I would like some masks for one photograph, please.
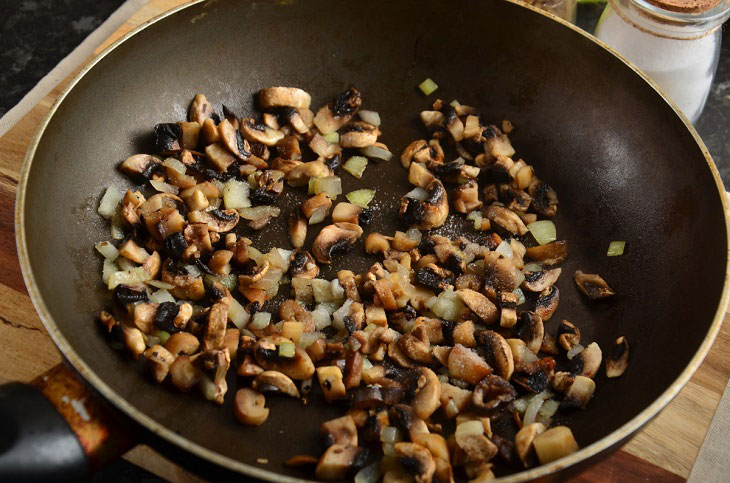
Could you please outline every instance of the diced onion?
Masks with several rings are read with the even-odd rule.
[[[97,213],[106,219],[110,219],[115,212],[123,196],[120,190],[115,186],[111,185],[106,190],[100,201]]]
[[[225,184],[219,180],[213,179],[211,181],[212,184],[216,186],[216,187],[221,193],[224,188]]]
[[[117,206],[117,209],[112,216],[110,230],[111,238],[115,240],[121,240],[125,238],[125,233],[124,226],[120,211]]]
[[[96,244],[95,246],[96,250],[104,256],[106,260],[112,261],[116,260],[119,254],[118,250],[112,243],[107,241],[103,241]]]
[[[380,466],[380,462],[375,462],[371,464],[364,467],[357,472],[354,478],[354,483],[377,483],[380,479],[381,473]]]
[[[332,324],[331,315],[327,310],[318,306],[311,312],[315,327],[319,331]]]
[[[525,274],[521,271],[515,268],[515,275],[516,285],[519,287],[521,285],[525,278]]]
[[[297,341],[297,346],[303,349],[305,349],[312,345],[316,340],[324,338],[324,335],[320,332],[305,332],[302,333],[298,342]]]
[[[160,344],[160,340],[157,336],[153,335],[150,334],[145,337],[145,343],[147,347],[152,347],[156,345]]]
[[[196,266],[192,265],[185,265],[184,268],[190,277],[194,278],[198,278],[202,275],[200,271]]]
[[[437,91],[438,86],[432,79],[428,78],[427,78],[418,86],[421,91],[427,96],[434,92],[436,89]]]
[[[332,314],[333,318],[332,326],[339,330],[345,329],[344,319],[349,313],[353,300],[347,299],[343,305],[337,310]]]
[[[288,254],[285,258],[277,248],[272,248],[264,257],[264,259],[268,260],[272,268],[279,269],[283,271],[287,271],[289,267]]]
[[[386,443],[393,443],[401,441],[402,439],[400,432],[398,428],[394,426],[386,426],[381,432],[380,438],[381,442]]]
[[[442,291],[438,296],[438,299],[431,309],[435,314],[441,318],[455,323],[459,319],[464,308],[464,304],[452,289]]]
[[[108,287],[111,291],[113,289],[118,285],[122,284],[129,285],[137,285],[142,283],[149,279],[149,275],[143,267],[136,267],[127,271],[118,271],[110,274],[108,283]]]
[[[623,255],[625,247],[626,241],[611,241],[608,248],[607,256],[619,256]]]
[[[375,190],[369,189],[361,189],[350,192],[346,196],[347,200],[351,203],[362,208],[366,209],[371,201],[375,196]]]
[[[251,202],[249,197],[250,191],[249,185],[245,182],[232,179],[225,183],[222,190],[223,200],[226,209],[239,209],[251,207]]]
[[[328,207],[321,207],[314,210],[309,218],[308,223],[310,225],[314,225],[322,222],[326,218]]]
[[[368,162],[367,158],[362,156],[351,156],[343,166],[343,169],[349,173],[356,178],[360,179],[367,166]]]
[[[231,297],[231,302],[229,306],[228,313],[228,317],[233,324],[240,330],[245,328],[250,319],[250,315],[240,303],[233,297]]]
[[[318,178],[311,177],[313,178],[309,178],[308,183],[308,194],[311,195],[315,194],[315,185]]]
[[[285,262],[286,266],[284,267],[279,267],[281,268],[285,268],[283,269],[288,270],[289,266],[289,261],[290,257],[293,252],[290,250],[288,250],[280,248],[275,248],[279,255]]]
[[[280,357],[291,358],[295,356],[296,352],[296,348],[294,343],[290,342],[282,342],[279,346],[279,350],[278,354]]]
[[[536,417],[539,410],[543,404],[546,397],[543,392],[534,396],[530,401],[526,408],[523,420],[523,426],[524,426],[534,423]]]
[[[513,251],[511,246],[509,242],[505,240],[504,239],[494,251],[503,255],[508,258],[513,258]]]
[[[480,211],[476,210],[474,210],[468,214],[466,218],[473,221],[474,226],[473,224],[475,230],[480,230],[482,225],[482,215]]]
[[[326,176],[328,177],[316,178],[314,186],[314,194],[326,193],[332,200],[336,199],[338,195],[342,194],[341,179],[337,176]]]
[[[136,263],[124,257],[119,257],[116,261],[117,266],[123,271],[128,271],[138,266]]]
[[[260,330],[266,328],[270,324],[271,318],[271,313],[265,312],[256,312],[251,319],[250,324],[249,322],[248,328],[256,330]]]
[[[323,134],[322,137],[324,140],[331,144],[334,144],[339,142],[339,134],[336,132],[330,132],[332,133]]]
[[[383,443],[382,446],[382,450],[385,458],[386,456],[394,457],[398,454],[395,451],[393,443]]]
[[[329,281],[321,279],[311,279],[311,284],[314,298],[316,302],[330,302],[334,300],[331,289],[331,284]]]
[[[268,291],[278,286],[278,285],[283,274],[283,270],[272,268],[270,268],[264,275],[261,279],[251,284],[252,288]]]
[[[549,243],[557,239],[555,224],[549,220],[540,220],[527,225],[527,227],[537,242],[541,245]]]
[[[424,201],[428,198],[428,194],[425,189],[424,189],[420,187],[417,187],[412,190],[407,193],[406,193],[405,197],[413,199],[420,201]]]
[[[345,297],[345,293],[344,289],[337,278],[336,278],[331,281],[331,292],[334,299],[344,299]]]
[[[157,337],[160,345],[164,345],[170,337],[170,333],[166,331],[160,330],[156,330],[153,334],[153,336]]]
[[[146,282],[146,283],[151,286],[160,289],[170,290],[175,288],[175,285],[163,282],[159,280],[150,280]]]
[[[362,362],[362,369],[365,370],[372,368],[373,366],[372,362],[366,357],[363,357]]]
[[[528,272],[539,272],[543,270],[543,266],[541,263],[531,262],[526,264],[525,264],[523,268],[523,272],[527,273]]]
[[[525,397],[514,400],[512,403],[512,408],[519,413],[524,413],[527,407],[527,401]]]
[[[412,228],[411,228],[406,232],[406,236],[410,239],[418,243],[420,243],[422,239],[422,233],[418,228],[414,227]],[[400,264],[399,267],[401,266]]]
[[[381,120],[378,112],[369,110],[359,110],[358,113],[361,120],[376,127],[381,125]]]
[[[118,267],[115,263],[107,259],[104,259],[103,266],[102,275],[102,279],[105,284],[109,283],[110,276],[114,273],[118,271]]]
[[[516,303],[518,306],[524,303],[525,303],[525,297],[523,291],[519,288],[518,288],[513,291],[513,294],[517,296],[517,301]]]
[[[467,437],[475,435],[480,435],[484,433],[484,426],[482,422],[478,420],[472,420],[463,422],[457,425],[455,432],[455,437],[457,440]]]
[[[186,175],[186,167],[183,163],[176,159],[171,157],[165,159],[162,164],[165,166],[170,168],[175,171],[181,175]]]
[[[178,194],[179,190],[177,187],[164,182],[153,179],[151,178],[150,183],[157,191],[162,192],[174,194]]]
[[[266,217],[278,217],[280,213],[280,208],[273,206],[264,205],[262,206],[251,207],[239,209],[238,211],[241,217],[247,220],[257,220]]]
[[[263,261],[264,257],[264,256],[259,250],[252,246],[248,246],[247,248],[247,252],[250,258],[255,261],[257,265],[261,265]]]
[[[558,401],[551,399],[547,399],[543,404],[538,412],[536,420],[539,422],[541,422],[547,426],[552,422],[553,417],[559,408],[560,404]]]
[[[174,297],[165,289],[160,289],[155,292],[149,296],[149,301],[152,303],[156,303],[171,302],[175,303],[176,301]]]
[[[367,157],[372,159],[376,159],[385,161],[389,161],[393,156],[391,152],[379,146],[372,145],[362,148],[361,148],[360,152]]]
[[[571,360],[578,354],[584,350],[584,348],[581,344],[577,344],[569,350],[566,355],[569,360]]]
[[[205,277],[205,281],[208,285],[212,285],[215,281],[221,283],[224,287],[230,291],[234,290],[236,286],[237,282],[237,276],[232,273],[227,275],[221,275],[217,276],[206,274]]]
[[[296,300],[305,303],[311,303],[313,300],[313,289],[311,284],[311,280],[300,277],[296,277],[291,280],[291,285],[294,291],[295,297]]]
[[[457,107],[461,105],[458,100],[454,99],[448,104],[453,107]]]

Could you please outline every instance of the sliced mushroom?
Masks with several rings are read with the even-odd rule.
[[[483,434],[472,433],[460,434],[457,427],[455,438],[457,446],[464,452],[466,462],[488,462],[497,454],[498,448]]]
[[[532,352],[536,354],[539,352],[544,336],[544,327],[542,319],[540,316],[533,312],[524,311],[520,313],[517,323],[514,327],[515,335],[525,342],[527,346]]]
[[[598,371],[602,360],[602,352],[597,343],[593,342],[586,347],[572,359],[570,369],[571,374],[576,375],[581,375],[586,377],[593,378]]]
[[[360,237],[363,231],[360,226],[350,223],[341,223],[329,225],[322,229],[313,242],[312,249],[312,253],[317,261],[324,264],[330,264],[332,261],[332,255],[349,251]]]
[[[453,203],[454,201],[454,207],[457,212],[467,214],[482,207],[482,203],[479,199],[479,193],[477,181],[471,180],[466,183],[459,186],[454,192]]]
[[[565,261],[568,255],[568,243],[564,240],[547,243],[544,245],[540,245],[526,249],[526,253],[530,260],[543,263],[549,266],[556,265]]]
[[[222,143],[214,143],[212,144],[208,144],[205,149],[206,157],[212,166],[218,171],[222,173],[226,172],[229,168],[236,160],[233,154],[227,150]]]
[[[474,389],[471,399],[472,404],[476,407],[486,410],[494,409],[501,404],[505,404],[510,402],[515,399],[517,393],[513,386],[508,381],[497,375],[491,374],[482,380]]]
[[[453,329],[452,334],[452,338],[455,344],[460,344],[466,347],[471,348],[476,347],[476,340],[474,336],[475,330],[475,326],[471,319],[457,324]]]
[[[574,378],[572,383],[565,394],[565,399],[560,405],[564,407],[576,407],[585,408],[592,397],[595,390],[595,382],[590,378],[580,375],[574,376]]]
[[[553,286],[541,292],[536,302],[535,312],[541,317],[543,321],[547,321],[552,317],[558,306],[560,295],[559,289],[555,286]]]
[[[575,282],[579,290],[591,300],[597,300],[606,298],[616,295],[615,291],[611,289],[602,277],[597,274],[586,274],[579,270],[575,272],[574,277]]]
[[[300,208],[302,213],[309,221],[310,225],[322,222],[329,213],[332,205],[332,199],[325,193],[320,193],[309,198],[301,204]]]
[[[537,436],[545,431],[545,425],[541,423],[537,422],[525,426],[520,429],[515,436],[515,445],[519,457],[526,467],[528,466],[527,457],[533,446],[533,442]]]
[[[251,155],[249,146],[246,141],[242,138],[240,134],[227,118],[219,123],[218,130],[221,142],[234,156],[242,160],[246,159]]]
[[[538,360],[535,354],[528,348],[523,340],[511,338],[506,340],[509,345],[513,355],[515,370],[522,372],[531,369]]]
[[[197,94],[194,98],[190,106],[188,116],[189,121],[196,122],[202,125],[205,120],[214,117],[214,111],[212,105],[207,100],[206,96],[203,94]]]
[[[492,372],[492,368],[476,353],[460,344],[456,344],[449,353],[448,362],[448,368],[451,376],[471,384],[476,384]]]
[[[440,399],[441,407],[445,415],[448,419],[452,419],[460,413],[466,410],[472,402],[472,392],[447,383],[441,383],[441,395]]]
[[[354,446],[358,446],[358,439],[357,428],[353,417],[349,415],[348,415],[322,423],[320,433],[324,441],[325,446],[337,445]]]
[[[284,138],[284,135],[281,131],[273,129],[263,124],[256,123],[252,118],[246,118],[241,120],[240,131],[244,138],[250,142],[255,142],[260,143],[266,146],[275,146],[280,140]]]
[[[411,406],[404,404],[395,404],[390,411],[390,419],[393,425],[398,427],[412,438],[414,434],[429,433],[428,427],[424,420],[419,417]]]
[[[568,372],[563,371],[559,371],[554,373],[551,379],[551,385],[556,392],[565,393],[570,387],[574,381],[575,377]]]
[[[490,325],[496,323],[498,316],[498,311],[495,305],[485,296],[471,289],[461,289],[456,292],[460,299],[485,323]]]
[[[123,172],[134,179],[138,180],[151,178],[153,173],[162,166],[162,160],[156,156],[145,154],[137,154],[127,158],[121,165],[120,168]]]
[[[406,471],[414,476],[416,483],[430,483],[436,468],[435,462],[429,450],[419,444],[403,442],[399,442],[394,445],[395,451],[399,461]]]
[[[558,342],[561,347],[567,351],[570,351],[575,346],[579,344],[581,335],[578,328],[567,320],[563,320],[558,327],[557,336]]]
[[[444,121],[444,114],[437,110],[427,110],[420,113],[420,117],[424,125],[427,129],[432,130],[442,126]]]
[[[290,107],[298,109],[308,109],[311,102],[311,95],[301,89],[293,87],[282,87],[278,86],[265,88],[258,91],[258,99],[259,107],[263,110],[279,107]]]
[[[500,310],[500,327],[512,328],[517,321],[517,311],[516,313],[517,296],[511,292],[505,292],[499,291],[497,294],[497,305]]]
[[[606,361],[606,375],[610,378],[620,377],[624,373],[628,366],[629,346],[627,339],[623,336],[617,338],[610,351],[610,354]]]
[[[411,334],[405,334],[398,339],[397,343],[401,351],[411,359],[417,362],[427,364],[432,361],[432,357],[429,343],[418,339]]]
[[[194,366],[192,358],[187,355],[179,355],[170,366],[169,371],[170,380],[177,389],[183,392],[187,392],[191,390],[200,383],[201,373],[199,369]]]
[[[401,201],[399,214],[406,223],[415,225],[422,230],[428,230],[439,227],[443,225],[448,215],[449,209],[447,193],[442,183],[437,179],[433,179],[426,188],[427,195],[426,199],[422,201],[407,197],[401,198]]]
[[[525,289],[534,292],[542,292],[548,290],[558,279],[562,271],[561,267],[552,269],[540,271],[528,272],[525,273],[525,278],[521,286]]]
[[[538,214],[549,217],[554,217],[557,211],[558,200],[556,192],[548,184],[538,180],[538,179],[534,177],[529,187],[529,194],[533,197],[532,207]]]
[[[265,399],[264,395],[248,388],[243,388],[238,390],[235,397],[234,410],[234,414],[237,420],[243,424],[254,426],[258,426],[264,423],[269,414],[269,409],[265,407]]]
[[[528,231],[527,227],[517,214],[511,210],[497,203],[493,203],[485,209],[484,215],[493,223],[494,223],[513,235],[525,235]]]
[[[479,346],[483,351],[486,361],[494,370],[496,374],[506,380],[510,379],[514,370],[514,358],[510,347],[505,338],[496,332],[491,330],[479,332],[476,337]]]
[[[290,215],[288,225],[289,239],[293,247],[300,248],[304,245],[307,232],[307,220],[300,214],[299,210],[294,210]]]
[[[496,252],[488,252],[484,258],[484,263],[485,273],[484,271],[485,282],[496,290],[505,293],[511,293],[518,287],[522,274],[514,265],[511,260],[503,255]]]
[[[138,328],[125,325],[122,325],[122,337],[125,347],[128,349],[135,359],[145,352],[146,348],[145,339],[143,333]]]
[[[315,471],[315,474],[318,479],[329,480],[343,480],[360,465],[360,459],[364,453],[364,448],[356,446],[350,446],[335,444],[327,449],[320,459]]]
[[[339,144],[344,148],[361,148],[370,146],[377,142],[377,139],[380,132],[376,126],[360,121],[354,121],[344,126],[340,135],[340,139]]]
[[[154,130],[154,148],[156,153],[163,155],[174,155],[178,153],[182,150],[182,129],[179,124],[171,123],[160,123],[155,125]]]
[[[441,384],[436,375],[433,371],[425,367],[418,368],[418,375],[415,394],[411,405],[418,416],[423,419],[428,419],[431,415],[440,406]]]
[[[295,347],[295,355],[292,357],[280,357],[278,351],[278,346],[283,342],[291,342],[283,337],[269,336],[257,340],[254,346],[254,354],[257,364],[266,370],[278,371],[295,380],[305,380],[311,378],[314,374],[315,370],[313,362],[307,353],[299,347]]]
[[[191,355],[197,352],[200,346],[200,341],[193,334],[186,332],[178,332],[171,335],[165,344],[165,348],[172,354],[177,357],[181,354],[187,355]]]
[[[317,376],[324,395],[328,403],[330,403],[335,400],[344,398],[346,394],[346,388],[343,382],[343,374],[339,367],[335,366],[323,366],[316,369]]]
[[[315,262],[311,254],[304,249],[298,248],[291,253],[289,260],[289,273],[292,278],[299,277],[299,278],[312,279],[316,277],[319,272],[319,268]]]
[[[319,109],[314,119],[314,124],[322,134],[328,134],[338,130],[348,122],[359,109],[362,103],[361,95],[359,91],[353,87],[339,94],[333,101]]]
[[[188,213],[188,218],[191,223],[206,223],[209,231],[220,233],[229,232],[237,225],[240,219],[239,213],[234,209],[220,210],[216,209],[211,211],[204,212],[196,211],[192,211]]]
[[[283,373],[276,371],[265,371],[255,376],[253,381],[251,387],[260,392],[274,392],[287,395],[296,398],[298,398],[300,394],[296,386],[292,380]]]

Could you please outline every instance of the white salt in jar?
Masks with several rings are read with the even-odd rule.
[[[722,23],[730,16],[730,0],[609,0],[596,29],[596,36],[629,60],[655,81],[693,123],[697,120],[703,109],[716,71],[720,52]]]

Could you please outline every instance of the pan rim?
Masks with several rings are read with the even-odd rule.
[[[227,457],[193,442],[169,429],[136,408],[109,386],[75,351],[54,321],[37,286],[28,254],[24,219],[26,190],[35,153],[45,130],[61,104],[82,78],[110,53],[130,38],[154,24],[183,10],[206,2],[208,0],[193,0],[163,13],[145,22],[121,37],[90,60],[65,87],[43,118],[32,138],[21,167],[16,198],[15,225],[17,253],[25,284],[32,302],[43,324],[57,347],[77,372],[104,398],[129,417],[159,437],[180,448],[219,466],[250,476],[269,481],[297,482],[310,480],[283,475],[270,470],[262,469]],[[615,56],[654,89],[674,111],[688,130],[702,153],[713,177],[723,210],[726,244],[728,251],[725,261],[725,279],[718,306],[707,334],[686,367],[661,395],[630,420],[608,435],[570,455],[550,463],[501,478],[497,481],[518,482],[541,478],[569,467],[598,454],[629,437],[652,419],[679,393],[702,363],[718,334],[726,313],[730,299],[730,213],[725,189],[716,166],[706,146],[687,118],[658,86],[627,59],[592,35],[572,24],[554,15],[516,0],[505,0],[511,3],[549,18],[576,32]],[[210,6],[218,2],[210,0]]]

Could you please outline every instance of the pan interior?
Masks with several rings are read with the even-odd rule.
[[[632,353],[629,370],[621,379],[607,380],[602,370],[598,377],[596,393],[587,410],[571,415],[570,424],[581,446],[587,446],[620,427],[657,398],[680,374],[705,338],[719,303],[724,280],[727,247],[722,209],[712,174],[700,149],[677,115],[638,75],[590,40],[535,12],[498,0],[336,2],[327,0],[238,2],[225,0],[190,7],[157,23],[121,44],[82,78],[56,111],[38,146],[27,185],[25,219],[28,253],[37,286],[52,318],[72,350],[121,397],[166,428],[221,455],[256,466],[257,457],[269,458],[267,469],[284,474],[303,475],[281,465],[291,454],[315,453],[319,422],[342,413],[342,408],[268,398],[272,413],[264,427],[244,428],[236,423],[231,412],[232,389],[222,410],[197,396],[181,394],[151,385],[127,357],[111,350],[95,325],[95,314],[110,301],[100,281],[101,262],[92,249],[95,242],[109,238],[109,229],[95,213],[103,189],[112,183],[124,188],[132,185],[114,169],[126,156],[150,149],[150,132],[156,123],[183,120],[192,97],[201,91],[219,108],[222,103],[241,115],[252,114],[253,95],[261,86],[296,85],[311,92],[315,109],[352,84],[363,93],[364,107],[381,113],[383,140],[397,155],[412,140],[423,136],[417,118],[436,96],[476,106],[492,122],[508,118],[518,127],[510,137],[519,154],[558,192],[561,204],[556,221],[559,237],[569,240],[571,253],[559,283],[562,303],[546,329],[553,334],[560,320],[569,319],[581,328],[584,342],[597,341],[605,350],[620,334],[629,338]],[[409,188],[396,157],[390,163],[370,164],[361,183],[343,174],[344,192],[360,187],[376,187],[378,215],[371,229],[390,234],[396,229],[394,206]],[[575,269],[600,273],[620,295],[610,303],[588,303],[577,294],[571,278]],[[293,206],[282,203],[282,217],[265,233],[248,233],[257,248],[288,247],[283,220]],[[428,76],[440,85],[436,94],[426,99],[415,87]],[[605,257],[610,240],[627,241],[624,257]],[[334,264],[327,274],[352,265],[352,257]]]

